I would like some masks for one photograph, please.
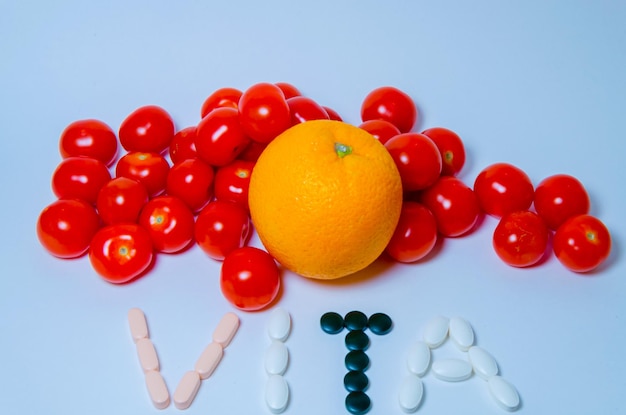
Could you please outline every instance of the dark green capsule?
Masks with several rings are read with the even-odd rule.
[[[384,335],[390,332],[392,328],[392,320],[387,314],[383,313],[374,313],[369,317],[368,322],[368,326],[371,331],[375,334],[380,335]]]
[[[363,371],[358,370],[356,371],[349,371],[344,377],[344,386],[348,392],[361,391],[366,390],[369,384],[369,380],[367,376]]]
[[[365,371],[369,366],[370,360],[368,356],[364,351],[360,350],[355,350],[347,353],[345,357],[345,365],[348,370],[353,371]]]
[[[363,330],[367,327],[368,319],[366,315],[362,312],[358,311],[352,311],[348,313],[344,316],[345,327],[349,330]]]
[[[344,327],[344,321],[343,317],[339,314],[335,312],[328,312],[323,314],[320,320],[320,324],[323,331],[329,334],[336,334],[342,331]]]
[[[348,332],[345,338],[345,343],[346,347],[350,350],[365,350],[370,346],[370,341],[368,336],[365,332],[360,330],[355,330],[357,331],[352,331]]]
[[[371,405],[371,401],[368,395],[361,391],[350,392],[346,397],[345,402],[346,409],[351,413],[357,415],[364,414],[369,411]]]

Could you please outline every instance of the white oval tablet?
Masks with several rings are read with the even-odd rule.
[[[165,382],[160,372],[156,371],[150,371],[145,373],[145,380],[147,389],[154,406],[158,409],[164,409],[169,406],[170,402],[170,398],[168,390]]]
[[[266,384],[265,397],[266,403],[269,409],[274,413],[281,413],[286,409],[289,399],[289,387],[285,379],[280,375],[270,375],[267,380]]]
[[[222,318],[215,329],[212,337],[213,341],[220,344],[224,349],[228,346],[238,329],[239,325],[239,319],[237,315],[231,312],[227,312]]]
[[[472,376],[472,366],[468,361],[459,359],[449,358],[447,359],[441,359],[433,362],[432,366],[432,370],[435,376],[440,379],[445,381],[454,382],[465,380]]]
[[[269,318],[268,324],[267,328],[269,337],[273,340],[278,340],[284,342],[288,337],[290,333],[291,325],[291,316],[284,308],[278,307],[273,310]]]
[[[426,324],[423,335],[424,342],[431,348],[435,348],[440,346],[446,339],[448,335],[449,325],[449,318],[442,316],[437,316]]]
[[[141,309],[137,308],[131,308],[128,313],[127,317],[132,338],[135,343],[139,340],[143,338],[149,338],[149,333],[147,323],[145,315]]]
[[[199,389],[201,382],[200,375],[194,371],[188,371],[182,377],[174,393],[173,398],[176,408],[181,409],[187,409],[193,401]]]
[[[219,343],[213,342],[206,347],[196,362],[194,369],[199,374],[201,379],[207,379],[213,372],[218,365],[222,358],[223,354],[223,348]]]
[[[476,346],[471,346],[468,351],[468,356],[469,360],[472,365],[474,372],[482,378],[486,380],[489,378],[498,374],[498,366],[494,357],[483,348]]]
[[[270,375],[274,375],[276,374],[281,375],[287,370],[289,356],[288,349],[282,341],[274,340],[268,348],[267,348],[264,359],[266,372]]]
[[[520,403],[519,395],[517,389],[509,382],[499,376],[492,376],[487,380],[490,392],[495,401],[504,409],[510,411],[517,409]]]
[[[139,358],[140,364],[144,372],[153,371],[158,371],[160,368],[159,362],[155,347],[149,338],[142,338],[137,341],[136,345],[137,353]]]
[[[407,413],[411,413],[416,411],[420,405],[423,397],[423,384],[420,378],[414,375],[409,375],[404,380],[400,388],[399,396],[398,396],[400,408]]]
[[[474,332],[469,322],[464,319],[460,317],[452,317],[449,321],[449,335],[457,347],[463,351],[467,351],[474,343]]]
[[[410,349],[408,353],[407,360],[407,365],[410,372],[416,375],[421,377],[427,372],[430,365],[431,356],[431,352],[429,346],[425,342],[419,341],[413,344]]]

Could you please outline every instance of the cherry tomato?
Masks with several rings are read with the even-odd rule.
[[[284,95],[280,88],[274,84],[266,83],[259,83],[250,87],[243,93],[239,102],[239,112],[241,125],[245,133],[253,140],[263,143],[268,143],[285,130],[291,126],[291,118],[288,105]]]
[[[534,194],[534,190],[532,182],[525,172],[517,167],[507,163],[495,163],[483,169],[476,178],[474,184],[474,190],[478,199],[481,209],[486,213],[495,217],[501,217],[508,213],[523,210],[528,210],[533,202]]]
[[[249,137],[245,134],[239,121],[239,114],[237,109],[226,107],[214,109],[198,123],[195,143],[197,156],[207,163],[213,166],[223,166],[233,161],[246,147],[250,141]]]
[[[194,233],[196,242],[205,253],[210,257],[216,260],[222,261],[234,249],[242,247],[246,245],[251,234],[251,222],[247,211],[241,206],[235,202],[215,200],[209,203],[197,216]]]
[[[508,265],[516,267],[528,267],[537,264],[545,255],[549,240],[549,230],[541,218],[535,213],[527,210],[512,212],[504,215],[500,220],[494,231],[492,240],[493,248],[500,259]]]
[[[164,157],[157,153],[130,152],[121,157],[116,166],[116,177],[127,177],[141,182],[146,188],[150,197],[156,196],[164,191],[168,174],[170,169],[170,165]]]
[[[261,154],[267,146],[267,143],[262,143],[255,141],[251,140],[247,147],[242,151],[238,157],[238,159],[247,161],[256,162]]]
[[[213,110],[217,108],[227,107],[237,109],[239,100],[243,92],[238,89],[229,87],[225,87],[216,90],[206,98],[201,108],[201,117],[203,118]]]
[[[280,288],[280,272],[274,260],[266,251],[253,247],[243,247],[235,250],[227,255],[222,264],[220,279],[220,287],[225,298],[234,306],[245,311],[256,311],[267,307],[278,295]]]
[[[253,162],[241,160],[236,160],[227,166],[220,167],[216,172],[214,184],[214,190],[215,198],[219,200],[229,200],[238,203],[248,211],[248,193],[251,174],[255,163]]]
[[[79,156],[84,156],[94,158],[99,160],[108,166],[112,164],[116,157],[118,148],[118,142],[115,133],[110,126],[100,120],[92,119],[76,120],[68,125],[61,134],[59,142],[59,149],[62,157],[65,158]]]
[[[447,237],[456,237],[466,234],[472,230],[478,221],[480,214],[480,210],[476,196],[471,188],[466,185],[458,178],[451,176],[441,176],[432,186],[424,190],[421,194],[420,200],[434,215],[436,220],[439,233]]]
[[[289,83],[283,82],[278,82],[274,84],[279,87],[283,93],[286,99],[302,95],[300,91],[293,85]]]
[[[102,186],[111,179],[111,175],[107,167],[102,161],[89,157],[70,157],[61,161],[53,173],[52,178],[52,189],[55,195],[60,199],[70,199],[72,198],[81,199],[95,206],[98,193]]]
[[[162,153],[168,148],[175,132],[174,122],[168,112],[159,106],[151,105],[147,105],[138,108],[126,117],[121,124],[119,131],[119,139],[122,146],[128,152]]]
[[[194,237],[194,231],[195,221],[193,213],[185,203],[176,197],[172,196],[158,196],[146,203],[139,216],[138,223],[147,230],[150,235],[155,251],[165,253],[175,253],[183,250],[190,245]]]
[[[173,164],[176,164],[184,160],[189,159],[196,158],[197,154],[195,145],[196,131],[195,125],[190,127],[187,127],[177,132],[170,143],[169,152],[170,158]]]
[[[397,135],[401,134],[400,130],[394,125],[388,121],[382,120],[370,120],[366,121],[359,125],[359,129],[360,128],[367,131],[383,144],[385,144],[393,137]]]
[[[432,139],[437,146],[442,156],[442,175],[446,175],[455,176],[460,172],[465,163],[466,155],[464,145],[461,139],[454,131],[441,127],[434,127],[425,130],[421,133]]]
[[[338,112],[331,108],[327,106],[322,106],[322,107],[326,112],[328,115],[330,120],[341,121],[343,121],[342,117],[340,116]]]
[[[329,119],[328,113],[316,102],[310,98],[302,96],[297,96],[286,99],[288,104],[291,116],[291,126],[311,120],[324,119]]]
[[[182,200],[194,213],[199,211],[209,202],[213,195],[213,185],[215,174],[212,167],[199,159],[187,159],[173,166],[168,173],[166,184],[166,194],[175,196]]]
[[[149,196],[145,186],[136,180],[125,177],[118,177],[111,180],[101,188],[97,198],[96,206],[100,217],[105,224],[109,225],[117,223],[130,222],[132,223],[137,221],[139,214],[144,205],[148,202]]]
[[[563,174],[558,174],[546,178],[539,183],[535,189],[534,202],[535,209],[542,218],[548,227],[555,230],[564,222],[571,217],[588,213],[590,208],[590,199],[584,187],[580,181],[572,176]]]
[[[442,166],[441,156],[437,147],[431,139],[424,135],[419,133],[404,133],[393,137],[385,143],[385,146],[392,157],[399,171],[401,178],[404,191],[408,192],[413,191],[420,190],[432,185],[440,177]]]
[[[417,109],[412,99],[404,92],[396,88],[388,86],[384,86],[375,89],[366,96],[361,107],[361,117],[362,121],[380,119],[388,121],[395,125],[399,129],[402,134],[411,131],[417,120]]]
[[[126,223],[106,226],[100,229],[92,239],[89,251],[89,258],[93,268],[103,279],[111,283],[119,284],[133,280],[147,271],[153,261],[153,247],[148,231],[137,224],[130,224]]]
[[[572,271],[582,273],[592,271],[602,264],[609,257],[612,247],[610,232],[603,222],[591,215],[577,215],[566,220],[555,232],[553,242],[553,249],[556,257],[565,267]]]
[[[100,227],[100,220],[93,206],[84,201],[75,199],[62,199],[54,202],[43,209],[38,218],[37,225],[37,235],[42,246],[53,256],[66,259],[79,257],[86,253],[92,238]]]
[[[438,234],[437,226],[435,218],[431,211],[425,206],[419,203],[406,200],[403,204],[399,221],[392,237],[386,248],[386,252],[394,259],[400,262],[409,263],[417,261],[428,255],[432,250],[437,242]]]

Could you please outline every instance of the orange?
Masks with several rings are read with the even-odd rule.
[[[327,120],[314,120],[295,125],[274,139],[261,154],[252,172],[249,190],[249,204],[252,221],[262,243],[269,253],[286,268],[302,276],[317,279],[336,279],[363,269],[376,260],[384,250],[392,235],[398,222],[402,204],[402,188],[400,176],[393,160],[383,145],[366,131],[344,122]]]

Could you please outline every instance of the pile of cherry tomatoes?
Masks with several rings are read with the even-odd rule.
[[[177,131],[172,117],[163,108],[151,105],[138,108],[125,118],[116,132],[104,122],[94,119],[78,120],[67,126],[60,136],[59,147],[62,159],[52,175],[52,190],[58,199],[42,210],[36,226],[40,242],[54,257],[77,258],[87,253],[94,270],[107,281],[118,284],[129,282],[148,272],[157,254],[174,254],[198,245],[209,257],[222,262],[221,289],[227,299],[241,310],[263,309],[274,300],[280,288],[280,271],[266,251],[247,246],[252,230],[248,208],[248,186],[254,164],[268,142],[292,125],[314,119],[342,120],[336,112],[303,95],[292,85],[285,83],[257,83],[244,91],[224,87],[213,92],[202,104],[200,123]],[[457,177],[465,162],[465,148],[460,136],[442,126],[412,133],[419,113],[411,97],[396,88],[387,86],[373,90],[361,103],[361,126],[385,146],[398,167],[406,195],[400,221],[385,253],[400,262],[417,262],[430,254],[440,237],[460,237],[474,230],[483,214],[501,218],[492,238],[496,254],[510,266],[525,267],[537,264],[551,249],[567,268],[582,273],[596,268],[609,256],[611,245],[610,234],[601,221],[589,214],[590,203],[586,190],[576,178],[561,174],[546,178],[535,187],[521,168],[502,162],[484,168],[471,188]]]

